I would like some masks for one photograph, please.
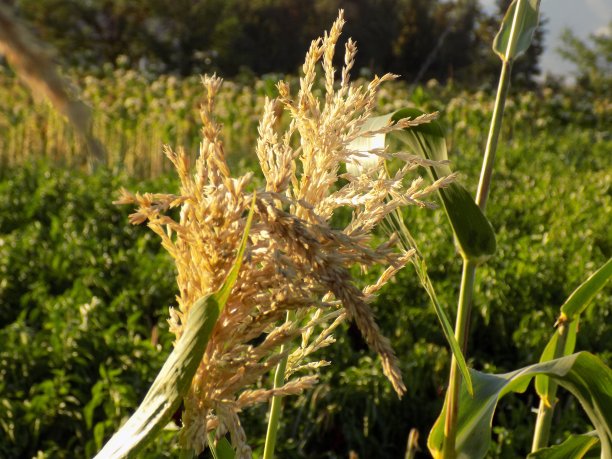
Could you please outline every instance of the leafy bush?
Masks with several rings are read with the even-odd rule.
[[[136,405],[164,358],[159,349],[171,346],[163,330],[168,306],[173,303],[174,268],[153,237],[125,224],[126,212],[110,203],[119,185],[126,182],[105,171],[89,176],[41,164],[4,172],[0,187],[0,316],[2,348],[0,352],[0,424],[0,457],[32,457],[40,449],[55,457],[91,456],[101,445],[104,435],[108,435],[132,407]],[[161,337],[152,343],[152,334]]]

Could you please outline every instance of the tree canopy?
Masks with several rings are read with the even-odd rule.
[[[330,24],[340,7],[344,9],[347,21],[346,34],[357,41],[359,49],[356,68],[369,73],[395,72],[413,83],[433,78],[443,81],[451,78],[467,83],[496,77],[498,65],[490,47],[499,19],[510,0],[499,0],[499,10],[493,15],[486,14],[477,0],[171,0],[11,0],[16,12],[28,21],[42,39],[55,47],[66,63],[79,66],[94,66],[104,62],[115,62],[119,56],[126,56],[130,65],[144,67],[157,73],[170,72],[183,75],[216,71],[230,78],[244,71],[258,75],[274,72],[291,73],[296,71],[311,40]],[[542,50],[541,33],[530,53],[520,64],[521,79],[529,83],[539,71],[537,63]]]

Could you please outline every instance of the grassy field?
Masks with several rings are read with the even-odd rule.
[[[151,77],[126,70],[105,68],[98,75],[79,79],[85,99],[94,107],[94,132],[109,151],[109,166],[89,175],[81,170],[85,155],[63,120],[45,103],[36,103],[11,74],[0,74],[0,159],[0,404],[0,457],[32,457],[42,450],[47,457],[90,457],[138,404],[172,346],[165,319],[176,294],[173,263],[148,229],[127,225],[128,210],[112,204],[121,185],[133,190],[170,191],[178,185],[162,152],[162,144],[183,145],[194,156],[199,142],[198,104],[202,94],[199,78]],[[488,215],[498,235],[498,254],[478,273],[480,279],[475,301],[469,359],[475,369],[502,372],[536,362],[551,333],[559,306],[578,284],[612,255],[609,215],[612,209],[611,172],[610,102],[560,88],[543,88],[534,93],[511,94],[500,144]],[[399,402],[370,352],[350,326],[337,333],[338,343],[324,352],[334,365],[322,370],[318,389],[290,401],[284,413],[278,449],[279,457],[347,457],[350,450],[362,457],[402,457],[409,429],[418,428],[424,438],[442,405],[450,354],[425,294],[409,266],[381,294],[373,306],[380,324],[400,356],[409,393]],[[433,83],[412,89],[397,81],[382,89],[378,111],[383,114],[408,105],[440,113],[447,130],[450,159],[467,188],[474,192],[493,102],[492,90],[469,91]],[[275,95],[273,78],[255,81],[226,82],[217,107],[232,167],[242,171],[254,165],[257,125],[265,97]],[[412,209],[404,214],[408,226],[414,229],[442,303],[453,313],[461,267],[442,211],[425,212]],[[528,453],[538,399],[532,390],[505,401],[495,418],[493,457],[514,457]],[[611,363],[610,289],[601,293],[581,324],[577,350],[587,349]],[[553,441],[569,431],[585,431],[587,422],[576,403],[562,393],[552,437]],[[264,407],[245,414],[245,428],[255,449],[264,442]],[[172,457],[169,431],[147,450],[146,457]]]

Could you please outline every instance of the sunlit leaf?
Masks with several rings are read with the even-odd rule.
[[[470,374],[464,357],[460,347],[455,337],[453,329],[446,313],[438,300],[432,285],[428,278],[422,282],[428,283],[424,287],[430,297],[433,306],[445,336],[453,354],[457,362],[461,373],[467,385],[468,392],[472,393],[472,384]],[[359,137],[349,145],[350,149],[364,153],[366,156],[357,158],[357,164],[353,165],[347,163],[347,168],[353,175],[357,175],[363,172],[368,172],[376,164],[378,156],[374,155],[367,156],[368,150],[374,148],[384,148],[386,140],[386,134],[376,134],[372,136]],[[378,130],[387,125],[395,116],[395,113],[381,116],[368,119],[362,128],[363,132],[370,132]],[[440,173],[446,175],[450,173],[450,169]],[[430,124],[423,124],[424,128]],[[402,219],[399,213],[398,218]],[[434,125],[433,129],[437,129]]]
[[[495,233],[490,223],[467,190],[460,183],[454,182],[449,186],[439,191],[443,205],[454,233],[459,250],[464,258],[479,263],[484,261],[495,253],[496,247]],[[407,145],[411,152],[431,160],[442,161],[448,160],[446,143],[443,129],[437,121],[432,122],[405,129],[399,135],[400,140]],[[423,114],[419,109],[408,108],[397,111],[392,115],[393,121],[408,117],[414,118]],[[452,172],[449,166],[445,164],[428,169],[435,180]]]
[[[580,315],[584,312],[592,300],[606,284],[612,275],[612,259],[610,259],[575,290],[572,293],[561,307],[562,320],[570,323],[563,332],[567,334],[564,349],[557,349],[560,338],[560,334],[559,329],[554,333],[541,356],[540,362],[548,361],[561,356],[568,355],[574,352],[577,333]],[[549,378],[545,376],[537,376],[535,385],[537,393],[548,403],[555,402],[549,398]]]
[[[565,338],[565,345],[562,349],[558,349],[560,338],[559,331],[555,331],[540,358],[540,362],[545,362],[550,361],[556,358],[572,354],[575,348],[576,338],[579,321],[580,320],[576,319],[569,323],[564,332],[567,334]],[[550,381],[550,377],[543,375],[538,375],[535,379],[535,386],[537,394],[546,401],[548,406],[555,402],[551,400]]]
[[[597,271],[593,274],[571,294],[567,300],[561,307],[561,311],[569,320],[582,313],[596,295],[605,285],[612,276],[612,257]]]
[[[460,393],[455,456],[459,459],[478,459],[486,456],[490,441],[493,417],[498,401],[505,395],[511,392],[523,392],[533,377],[539,374],[546,375],[571,392],[579,401],[597,432],[602,448],[603,457],[612,457],[612,371],[597,357],[585,351],[548,362],[540,363],[508,373],[499,375],[487,374],[471,370],[475,396],[471,397],[462,385]],[[434,458],[441,458],[444,434],[445,405],[431,432],[428,441],[428,446]]]
[[[572,435],[560,444],[540,449],[539,450],[528,455],[528,459],[583,459],[587,453],[593,452],[599,442],[596,432],[593,431],[586,434],[580,435]]]

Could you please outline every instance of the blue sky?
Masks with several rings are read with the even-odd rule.
[[[541,66],[543,73],[547,72],[559,75],[567,75],[573,71],[573,66],[560,58],[554,49],[560,44],[559,37],[563,29],[568,27],[579,37],[586,38],[593,33],[603,33],[612,19],[612,0],[541,0],[540,10],[542,15],[547,18],[545,42],[545,52],[542,57]],[[481,0],[484,7],[490,9],[495,0]],[[607,33],[612,32],[608,29]]]

